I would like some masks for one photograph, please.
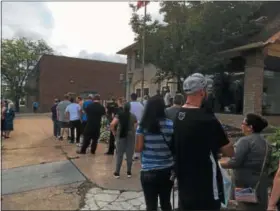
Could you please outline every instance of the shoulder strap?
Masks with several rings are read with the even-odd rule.
[[[170,145],[167,141],[165,137],[164,133],[161,132],[161,134],[163,138],[164,141],[168,147],[168,149],[170,150],[172,157],[173,155],[173,151]],[[172,141],[172,140],[171,139],[171,141]]]
[[[268,145],[266,141],[264,139],[266,147],[265,154],[261,170],[259,179],[255,187],[255,189],[257,189],[259,185],[260,181],[264,171],[265,166],[267,161],[268,151]]]

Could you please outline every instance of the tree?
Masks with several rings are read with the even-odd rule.
[[[52,48],[47,45],[45,41],[41,40],[35,41],[29,40],[25,38],[21,38],[17,39],[4,39],[2,42],[2,75],[1,73],[2,82],[6,83],[11,93],[12,99],[15,103],[17,112],[19,109],[19,99],[25,94],[30,94],[31,91],[26,88],[26,82],[29,77],[38,75],[37,71],[38,71],[35,67],[40,58],[44,54],[52,54],[53,52]]]
[[[225,1],[219,2],[185,2],[171,2],[165,1],[160,3],[161,8],[160,13],[164,15],[164,23],[160,23],[156,21],[151,22],[150,15],[147,19],[148,23],[146,27],[146,55],[145,59],[147,63],[152,63],[161,71],[158,74],[164,78],[173,77],[185,77],[194,72],[210,73],[218,67],[225,66],[229,62],[217,55],[218,52],[241,45],[246,44],[249,38],[258,33],[263,26],[253,20],[259,18],[259,13],[261,6],[267,2],[229,2]],[[144,22],[143,17],[136,13],[135,7],[131,5],[133,12],[130,23],[135,34],[135,41],[141,45],[142,36]]]

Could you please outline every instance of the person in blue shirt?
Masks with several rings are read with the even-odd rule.
[[[146,107],[142,118],[136,132],[137,137],[135,151],[137,152],[141,152],[141,182],[145,198],[146,206],[146,211],[152,211],[157,210],[158,198],[159,197],[162,210],[172,210],[170,199],[173,182],[171,179],[173,166],[174,164],[171,149],[171,144],[173,132],[173,124],[172,120],[166,118],[165,109],[165,104],[163,98],[159,96],[154,96],[147,101]]]
[[[90,94],[85,100],[83,103],[82,108],[82,126],[81,133],[82,135],[85,127],[86,127],[87,121],[87,116],[85,112],[85,110],[89,104],[91,104],[93,102],[92,98],[94,97]]]
[[[33,101],[33,112],[36,113],[38,109],[39,105],[39,103],[35,101],[34,103]]]

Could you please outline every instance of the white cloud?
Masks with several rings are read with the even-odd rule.
[[[54,22],[51,11],[47,8],[43,2],[2,2],[2,29],[3,37],[6,38],[16,37],[20,37],[24,36],[33,39],[44,39],[47,41],[51,35]]]
[[[85,50],[81,50],[83,51],[80,51],[78,57],[80,58],[91,59],[104,61],[115,62],[122,63],[126,63],[126,57],[124,56],[113,54],[96,53],[90,53]]]
[[[35,39],[43,39],[59,53],[68,56],[88,58],[105,60],[106,61],[125,62],[125,58],[115,53],[133,42],[134,35],[129,24],[131,13],[128,2],[37,2],[3,2],[3,37],[26,36]],[[158,13],[159,3],[151,2],[148,6],[147,10],[154,18],[161,19]],[[143,13],[143,9],[139,9],[139,13]]]

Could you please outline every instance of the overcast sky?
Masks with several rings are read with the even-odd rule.
[[[59,54],[68,56],[88,58],[119,62],[125,62],[127,58],[114,54],[119,50],[133,43],[134,35],[129,24],[131,13],[128,2],[38,2],[2,2],[3,8],[2,21],[2,32],[4,38],[20,37],[22,36],[34,39],[43,39]],[[154,19],[162,19],[158,13],[159,7],[159,3],[153,2],[148,5],[147,11],[151,13]],[[143,8],[137,12],[143,13]]]

